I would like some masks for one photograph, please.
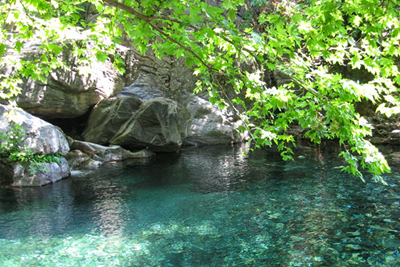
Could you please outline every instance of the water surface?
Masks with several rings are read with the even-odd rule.
[[[303,144],[296,151],[297,162],[283,162],[273,149],[258,150],[243,157],[244,146],[221,146],[183,149],[180,153],[160,155],[151,159],[125,162],[123,168],[118,164],[111,164],[97,173],[88,177],[70,178],[42,188],[0,188],[0,266],[400,266],[400,198],[398,158],[391,158],[393,173],[384,177],[390,186],[384,186],[370,182],[366,183],[339,170],[344,163],[337,159],[338,148],[330,142],[320,147]],[[386,154],[392,154],[394,148],[384,147]]]

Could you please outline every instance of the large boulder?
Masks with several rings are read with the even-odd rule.
[[[97,104],[90,113],[86,128],[82,135],[85,141],[105,145],[109,144],[110,139],[115,135],[123,124],[130,119],[135,112],[139,109],[143,102],[139,99],[134,97],[121,97],[119,98],[115,98],[105,99]]]
[[[133,114],[124,124],[110,141],[110,143],[131,148],[148,148],[153,151],[158,152],[171,152],[179,150],[187,134],[188,129],[190,126],[190,113],[182,106],[172,100],[164,98],[156,98],[144,102],[141,106],[138,111]]]
[[[175,99],[187,109],[191,117],[191,124],[183,144],[186,145],[210,145],[236,143],[246,138],[247,137],[241,135],[237,129],[241,122],[234,114],[221,110],[217,106],[212,104],[204,98],[196,95],[190,94],[187,91],[185,97],[182,99]],[[143,76],[140,83],[136,81],[131,86],[125,87],[117,97],[119,100],[129,96],[133,97],[137,97],[143,100],[148,100],[167,94],[156,86],[149,88],[144,86],[143,80]],[[84,134],[88,136],[94,134],[88,132],[94,132],[97,127],[93,125],[90,131],[86,130]],[[93,142],[97,142],[101,139],[90,139],[85,136],[85,140]],[[89,121],[89,126],[92,125],[90,119]],[[148,76],[147,80],[152,80]],[[142,88],[146,88],[148,89],[140,90]],[[98,110],[95,114],[100,113]],[[141,83],[143,87],[139,86]],[[101,113],[106,113],[106,111]],[[93,115],[94,117],[98,115]]]
[[[237,129],[240,123],[233,115],[222,111],[217,107],[204,99],[197,96],[193,96],[186,106],[192,117],[192,123],[185,140],[184,141],[184,145],[206,145],[227,144],[240,142],[243,138]]]
[[[223,144],[240,142],[242,138],[237,130],[240,120],[235,116],[229,112],[221,111],[216,105],[212,105],[208,100],[208,92],[202,92],[197,95],[193,95],[193,90],[196,88],[197,76],[193,75],[193,69],[186,66],[184,59],[178,59],[171,57],[163,57],[161,60],[157,58],[150,51],[144,55],[136,55],[138,70],[138,75],[136,80],[130,85],[124,88],[116,97],[136,97],[144,100],[148,100],[160,97],[168,98],[176,101],[187,109],[190,113],[192,122],[187,135],[184,141],[184,145],[206,145]]]
[[[62,155],[66,155],[70,149],[67,140],[61,132],[54,126],[20,109],[8,107],[0,104],[0,132],[5,133],[11,133],[13,125],[11,121],[21,125],[25,138],[20,145],[36,154],[46,155],[50,155],[58,153]],[[56,162],[41,163],[17,162],[12,162],[2,161],[0,167],[3,171],[0,172],[8,174],[0,177],[1,181],[13,181],[12,184],[16,186],[41,186],[64,178],[69,175],[69,166],[65,158],[61,158]],[[0,140],[0,142],[6,142],[6,140]]]
[[[12,124],[9,119],[11,119],[15,122],[20,125],[26,135],[24,140],[21,145],[25,147],[29,150],[35,153],[45,155],[59,153],[63,155],[67,154],[70,148],[67,140],[63,134],[54,126],[41,119],[34,116],[20,109],[8,107],[0,104],[0,132],[11,132]],[[0,140],[0,142],[4,142],[6,140]]]

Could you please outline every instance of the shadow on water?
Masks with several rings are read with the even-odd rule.
[[[40,188],[0,188],[0,263],[45,266],[52,260],[71,266],[85,264],[96,266],[107,264],[111,266],[345,266],[351,265],[366,266],[397,266],[400,262],[398,255],[400,247],[399,228],[400,191],[398,186],[399,168],[397,152],[392,148],[384,148],[394,165],[393,174],[387,176],[388,187],[362,181],[339,171],[344,162],[337,158],[338,148],[330,142],[316,146],[300,142],[295,152],[296,162],[283,162],[275,149],[256,150],[244,157],[245,147],[241,146],[188,147],[175,154],[162,154],[145,161],[128,161],[121,164],[110,164],[93,175],[68,179]],[[42,256],[52,254],[52,259]]]

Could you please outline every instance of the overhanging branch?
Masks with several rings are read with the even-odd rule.
[[[140,19],[147,21],[151,21],[153,18],[153,16],[147,16],[137,11],[130,7],[116,1],[112,0],[102,0],[106,3],[112,6],[116,7],[129,13]]]
[[[143,20],[149,22],[156,19],[165,20],[178,23],[183,23],[183,21],[173,18],[167,16],[157,15],[147,16],[137,11],[131,7],[125,5],[121,3],[117,2],[113,0],[102,0],[106,3],[112,6],[116,7],[129,13],[133,15],[138,18]]]
[[[147,16],[139,12],[132,8],[121,3],[117,2],[113,0],[102,0],[106,3],[110,5],[125,11],[133,15],[137,18],[145,21],[155,30],[165,38],[172,42],[176,44],[194,57],[200,61],[200,63],[206,67],[210,70],[213,68],[207,64],[200,56],[189,47],[172,37],[166,32],[158,27],[153,23],[151,22],[154,20],[161,19],[179,23],[182,24],[183,22],[179,20],[176,19],[163,16],[154,15],[150,16]]]

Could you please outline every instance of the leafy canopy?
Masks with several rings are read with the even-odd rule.
[[[361,168],[367,169],[375,179],[383,182],[381,175],[390,171],[388,164],[379,151],[366,139],[371,133],[372,126],[355,111],[355,103],[367,100],[378,105],[378,111],[389,116],[400,112],[400,104],[397,95],[400,78],[398,67],[400,32],[399,17],[400,1],[357,0],[343,1],[335,0],[277,1],[222,0],[217,8],[201,0],[84,0],[5,0],[0,5],[1,26],[0,41],[1,65],[13,65],[14,72],[0,74],[0,98],[9,99],[18,94],[21,78],[27,77],[44,81],[46,76],[55,68],[67,68],[60,59],[60,54],[66,45],[72,45],[84,66],[91,63],[93,59],[84,52],[89,49],[99,61],[109,60],[110,53],[116,70],[123,72],[122,60],[115,56],[116,46],[128,37],[136,48],[143,53],[150,49],[160,58],[165,55],[184,57],[188,66],[193,66],[195,74],[200,77],[195,91],[208,90],[211,101],[223,108],[232,107],[243,122],[242,131],[247,131],[258,146],[277,144],[284,159],[292,159],[294,137],[286,131],[291,124],[297,124],[306,129],[305,136],[318,143],[325,138],[338,140],[343,149],[340,154],[349,164],[343,169],[362,178]],[[27,61],[20,55],[33,39],[41,41],[37,49],[43,52],[41,57],[33,61]],[[265,73],[273,71],[285,74],[289,82],[282,85],[268,86],[264,78]],[[257,66],[257,70],[249,72],[243,66]],[[247,10],[240,19],[238,9]],[[73,33],[83,36],[78,42]],[[236,94],[233,98],[228,92],[228,88]]]

